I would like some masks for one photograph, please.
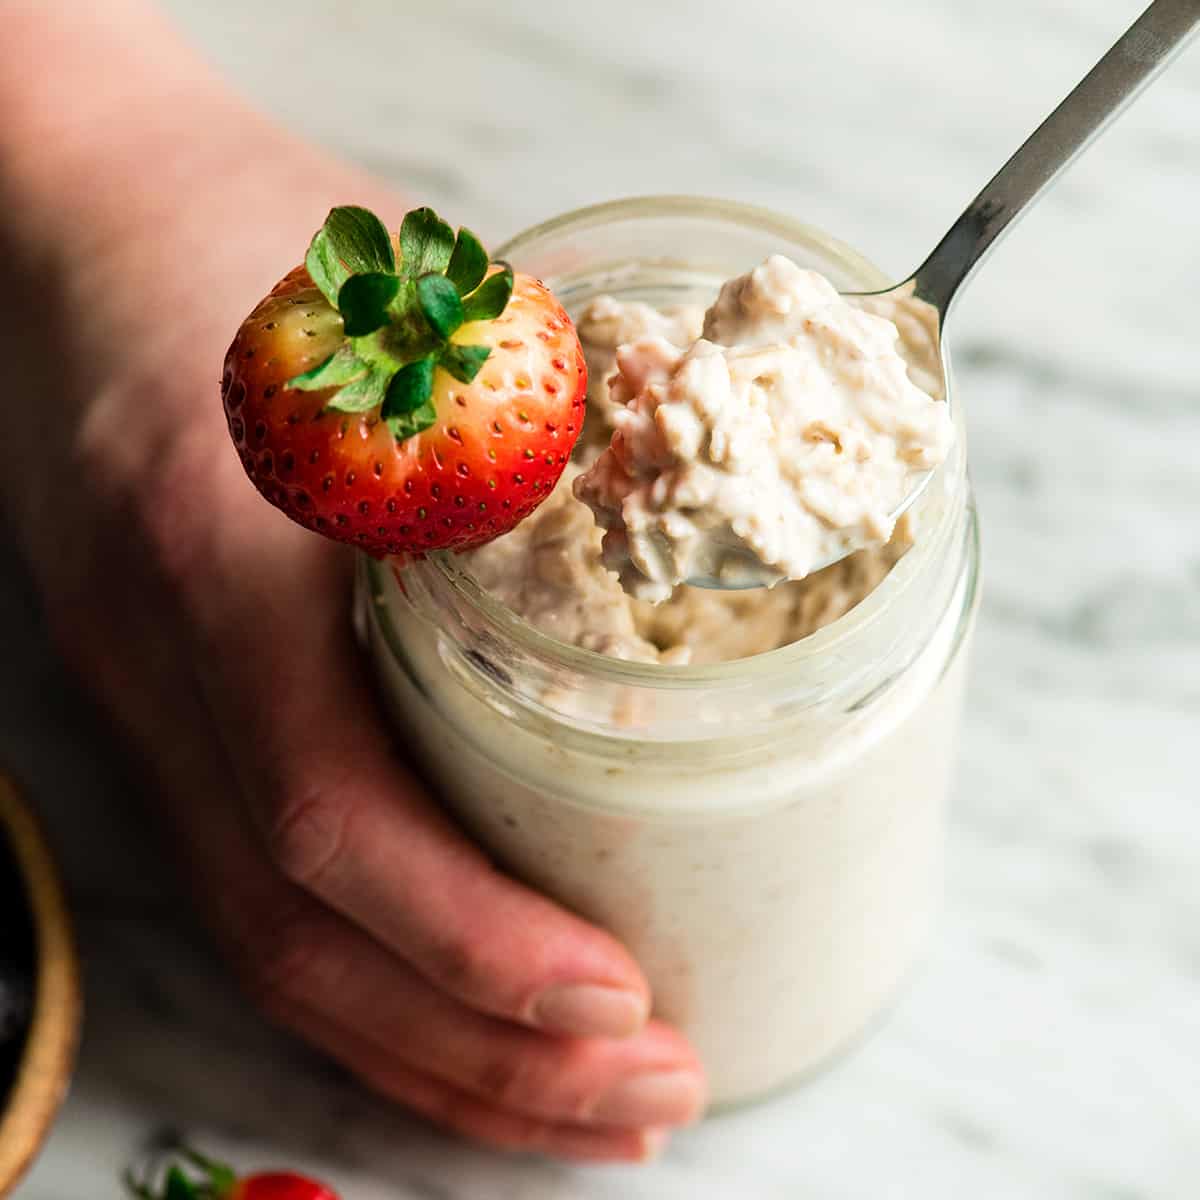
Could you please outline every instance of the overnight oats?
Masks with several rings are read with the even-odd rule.
[[[954,436],[949,407],[911,380],[895,323],[841,296],[826,278],[777,254],[726,283],[700,321],[701,335],[680,347],[654,332],[643,306],[627,308],[609,296],[588,305],[578,321],[586,341],[612,341],[596,328],[612,321],[643,332],[615,347],[615,367],[603,372],[612,440],[574,484],[574,495],[588,505],[603,530],[602,557],[629,594],[656,603],[668,601],[678,586],[689,581],[729,589],[803,579],[857,549],[885,546],[895,532],[896,512],[914,494],[919,480],[945,459]],[[695,325],[700,316],[683,309],[681,316]]]
[[[859,256],[816,231],[753,209],[681,198],[610,204],[562,218],[515,239],[500,255],[548,284],[576,322],[590,374],[583,432],[551,495],[510,531],[475,548],[405,561],[361,557],[358,617],[386,700],[441,798],[472,836],[511,872],[617,934],[648,973],[657,1014],[684,1030],[706,1063],[715,1105],[745,1101],[805,1074],[852,1041],[886,1005],[919,950],[938,902],[944,809],[976,594],[977,549],[960,406],[945,403],[933,329],[918,316],[843,302],[834,292],[881,288],[887,282]],[[787,435],[796,449],[764,466],[708,401],[719,392],[747,403],[738,430],[762,421],[773,390],[817,377],[830,383],[822,411],[788,433],[774,409],[765,443]],[[676,583],[695,568],[733,570],[714,543],[759,566],[771,586],[719,592]],[[839,464],[856,455],[879,466],[850,501]],[[745,323],[757,302],[776,304],[779,329]],[[629,447],[643,446],[664,477],[644,479]],[[927,484],[898,521],[893,510],[919,474]],[[787,477],[796,453],[815,456],[802,481]],[[870,405],[882,386],[891,399],[888,425]],[[611,462],[614,429],[627,439],[624,462]],[[836,313],[817,338],[809,312]],[[712,451],[702,471],[688,460],[702,443]],[[769,522],[747,493],[777,505]],[[740,278],[741,295],[722,295],[722,285]]]

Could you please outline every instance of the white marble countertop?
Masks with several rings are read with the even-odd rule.
[[[376,1103],[304,1049],[267,1030],[238,995],[172,892],[170,874],[121,802],[132,775],[47,649],[33,601],[10,552],[0,562],[0,755],[30,781],[63,853],[87,957],[89,1014],[77,1086],[45,1154],[20,1191],[23,1200],[116,1196],[115,1171],[153,1131],[172,1124],[247,1164],[294,1159],[335,1180],[348,1200],[701,1200],[732,1197],[849,1200],[1188,1200],[1200,1195],[1200,815],[1196,777],[1200,721],[1200,52],[1197,46],[1103,140],[994,257],[955,315],[960,395],[968,409],[987,575],[953,814],[947,911],[932,954],[891,1020],[869,1043],[812,1087],[676,1137],[664,1159],[649,1168],[576,1170],[469,1150]],[[987,175],[1141,8],[1140,0],[917,0],[836,5],[716,0],[389,3],[385,0],[171,0],[181,20],[247,91],[299,129],[346,152],[494,238],[581,202],[652,191],[712,193],[781,208],[838,232],[898,275],[913,266]]]

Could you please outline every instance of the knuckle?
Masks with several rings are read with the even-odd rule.
[[[434,941],[429,950],[429,971],[440,986],[453,994],[482,999],[495,991],[497,974],[489,960],[489,951],[481,936],[473,936],[468,928],[460,927],[445,933]]]
[[[286,878],[304,888],[313,889],[334,870],[343,857],[350,808],[345,787],[313,787],[294,793],[284,789],[269,803],[264,835],[268,856]]]
[[[510,1112],[572,1121],[584,1119],[588,1110],[590,1097],[586,1081],[590,1073],[589,1052],[564,1043],[560,1047],[551,1043],[545,1046],[503,1047],[480,1064],[475,1081],[475,1089],[491,1105]]]
[[[503,1053],[481,1064],[476,1080],[476,1085],[481,1095],[494,1105],[501,1108],[526,1108],[531,1096],[537,1096],[540,1090],[541,1073],[527,1057],[511,1053]]]

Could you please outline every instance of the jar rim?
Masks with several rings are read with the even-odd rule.
[[[849,244],[820,228],[765,207],[716,197],[678,193],[662,193],[620,198],[581,207],[549,218],[516,234],[496,250],[497,257],[507,259],[525,244],[566,229],[584,230],[625,217],[691,217],[704,216],[725,219],[761,230],[776,232],[782,237],[811,244],[826,250],[863,275],[876,277],[882,287],[890,282],[877,266]]]
[[[839,618],[808,635],[774,649],[746,657],[705,664],[646,663],[620,659],[559,640],[525,620],[480,585],[452,551],[434,552],[425,559],[459,598],[482,615],[488,624],[536,657],[609,684],[664,690],[745,685],[749,673],[761,678],[790,674],[812,660],[828,656],[845,642],[861,637],[906,591],[924,563],[937,554],[946,538],[953,535],[952,521],[935,537],[921,537],[870,593]],[[702,196],[663,194],[627,198],[597,203],[558,215],[518,233],[496,251],[499,258],[512,259],[530,242],[565,231],[587,229],[626,218],[706,217],[777,234],[784,239],[813,247],[862,279],[864,287],[884,288],[891,282],[876,265],[848,244],[814,226],[760,206]],[[367,571],[373,593],[379,591],[378,573],[387,565],[369,559]],[[934,470],[930,489],[944,472],[954,457]],[[949,356],[945,355],[946,399],[950,398]],[[964,437],[958,405],[954,404],[958,439]]]

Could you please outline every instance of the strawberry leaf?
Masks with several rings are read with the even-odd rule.
[[[161,1150],[171,1156],[156,1169],[151,1163],[138,1177],[130,1168],[124,1172],[122,1178],[129,1195],[137,1200],[231,1200],[238,1188],[238,1179],[231,1167],[200,1154],[186,1145],[177,1144],[173,1137]],[[153,1179],[156,1175],[162,1177],[159,1186],[154,1186]]]
[[[434,367],[433,355],[402,367],[392,380],[380,414],[397,441],[404,441],[436,423],[436,411],[431,401]]]
[[[179,1148],[179,1153],[189,1162],[204,1172],[211,1191],[218,1197],[226,1197],[233,1191],[237,1181],[234,1170],[226,1164],[217,1161],[187,1146]]]
[[[423,314],[437,335],[442,339],[448,338],[463,322],[463,305],[456,286],[446,276],[430,273],[420,277],[416,284],[416,294]]]
[[[385,420],[414,412],[428,401],[432,391],[434,361],[431,355],[404,366],[394,375],[388,387],[383,403],[381,414]]]
[[[367,373],[342,388],[328,401],[326,408],[336,411],[351,413],[368,412],[380,406],[384,401],[392,371],[385,367],[381,368],[373,366],[368,369]]]
[[[450,260],[445,272],[446,278],[453,283],[460,296],[465,296],[476,288],[485,277],[488,265],[488,255],[478,238],[470,231],[461,227],[458,232]]]
[[[312,369],[288,380],[286,386],[304,391],[320,390],[331,387],[338,387],[348,383],[362,375],[368,368],[367,364],[359,358],[349,343],[344,343],[334,354]]]
[[[431,402],[427,401],[409,413],[402,413],[385,418],[385,422],[397,441],[403,441],[418,434],[435,424],[437,417],[436,410]]]
[[[163,1194],[163,1200],[199,1200],[200,1192],[181,1169],[177,1166],[172,1166],[167,1172]]]
[[[510,265],[501,264],[503,269],[487,278],[481,285],[463,300],[464,320],[469,321],[492,319],[499,316],[505,309],[511,296],[513,288],[513,271]]]
[[[398,293],[401,281],[395,274],[376,272],[367,272],[353,275],[342,285],[338,293],[337,306],[343,317],[345,334],[350,337],[366,336],[389,322],[388,306]]]
[[[305,264],[313,281],[331,305],[337,306],[339,292],[350,276],[367,272],[394,273],[396,266],[391,238],[382,222],[371,211],[355,206],[340,206],[331,210],[323,226],[313,238],[305,258]]]
[[[402,255],[402,265],[405,272],[414,279],[429,272],[440,273],[446,269],[451,259],[455,239],[451,227],[430,208],[426,207],[411,211],[404,218],[400,233],[400,243]]]
[[[464,383],[471,383],[490,354],[489,347],[478,345],[462,345],[450,344],[443,349],[439,357],[439,364],[456,379]]]

